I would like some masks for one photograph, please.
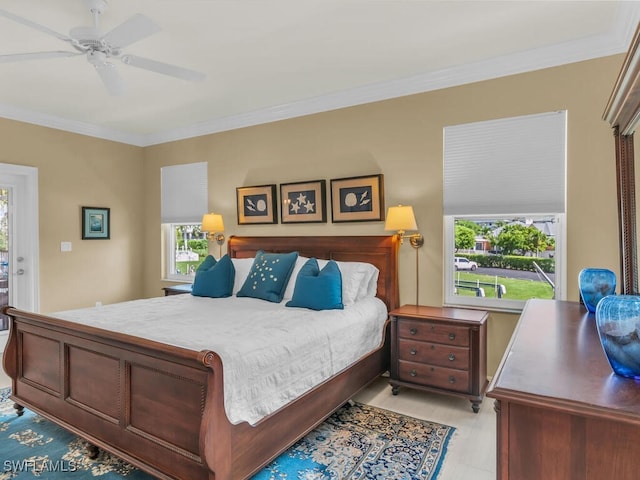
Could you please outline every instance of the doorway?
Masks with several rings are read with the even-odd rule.
[[[39,306],[38,286],[39,282],[38,268],[39,262],[38,247],[37,168],[6,164],[0,164],[0,306],[10,305],[25,310],[38,312]],[[0,352],[4,351],[8,333],[8,319],[4,316],[0,316]]]

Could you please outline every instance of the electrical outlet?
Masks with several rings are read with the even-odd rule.
[[[64,241],[60,243],[60,251],[63,252],[71,252],[72,250],[72,242],[68,242]]]

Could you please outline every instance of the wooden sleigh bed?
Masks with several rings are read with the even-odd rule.
[[[12,380],[12,397],[18,408],[27,407],[101,448],[114,454],[156,477],[163,479],[210,479],[223,480],[248,478],[317,425],[388,368],[389,358],[389,342],[387,333],[379,348],[253,426],[247,423],[231,424],[225,414],[223,384],[224,370],[220,357],[213,351],[194,351],[7,307],[4,312],[11,318],[10,336],[4,355],[4,369]],[[232,258],[252,258],[257,251],[274,252],[298,251],[301,256],[370,263],[380,269],[376,294],[392,309],[398,306],[397,250],[398,242],[396,236],[368,236],[326,237],[230,237],[227,251]]]

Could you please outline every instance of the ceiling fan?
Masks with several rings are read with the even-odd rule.
[[[89,63],[94,66],[110,95],[119,95],[125,92],[124,81],[111,61],[117,59],[127,65],[186,80],[191,81],[202,81],[206,76],[202,73],[146,58],[123,53],[124,48],[161,30],[148,16],[136,14],[106,33],[102,33],[99,27],[99,17],[108,7],[107,0],[83,0],[93,15],[93,25],[76,27],[71,29],[68,36],[10,12],[0,9],[1,16],[59,39],[69,44],[75,51],[50,51],[4,55],[0,55],[0,63],[29,60],[85,55]]]

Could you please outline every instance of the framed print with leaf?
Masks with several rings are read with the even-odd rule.
[[[384,220],[384,197],[383,174],[337,179],[331,179],[331,190],[332,222],[375,221]]]
[[[110,239],[110,208],[94,207],[82,207],[82,239]]]
[[[325,208],[326,200],[326,180],[317,180],[316,181],[280,184],[281,219],[281,223],[326,223],[326,212]]]
[[[276,194],[276,184],[268,185],[245,187],[239,187],[236,189],[237,193],[237,212],[239,225],[248,224],[272,224],[277,223],[277,218],[276,211],[277,207]]]

